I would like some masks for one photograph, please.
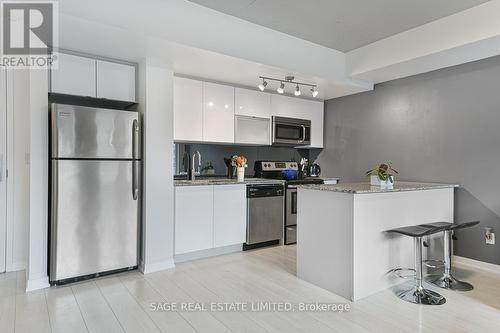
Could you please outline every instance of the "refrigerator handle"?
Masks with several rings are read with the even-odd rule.
[[[4,154],[0,153],[0,182],[4,181],[3,180],[3,155]]]
[[[136,160],[132,161],[132,194],[133,200],[137,200],[138,198],[139,191],[138,180],[139,177],[138,174],[139,169],[137,165],[138,161],[134,161]]]
[[[139,133],[138,120],[136,119],[133,120],[132,129],[132,158],[135,159],[139,157],[137,157],[138,149],[138,139]]]

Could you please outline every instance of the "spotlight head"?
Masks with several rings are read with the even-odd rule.
[[[300,96],[301,94],[300,88],[298,84],[297,83],[296,88],[294,92],[295,97],[296,96]]]
[[[264,91],[268,83],[267,84],[267,80],[266,82],[264,79],[262,83],[258,85],[258,88],[262,91]]]
[[[283,94],[284,92],[284,84],[282,81],[279,88],[277,88],[277,92],[280,94]]]
[[[312,89],[311,87],[311,93],[313,97],[317,97],[318,93],[319,93],[315,88],[314,86]]]

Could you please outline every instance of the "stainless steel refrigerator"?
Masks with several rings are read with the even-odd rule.
[[[85,277],[137,267],[138,258],[141,162],[140,139],[140,120],[138,112],[96,108],[59,104],[51,104],[51,195],[50,250],[49,273],[51,283],[62,283]]]

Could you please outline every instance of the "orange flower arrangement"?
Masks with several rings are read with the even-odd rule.
[[[246,168],[247,166],[247,158],[243,156],[234,155],[232,158],[232,165],[235,167],[242,167]]]

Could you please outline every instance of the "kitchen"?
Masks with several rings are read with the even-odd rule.
[[[229,251],[241,250],[241,243],[248,249],[263,245],[296,243],[296,183],[323,183],[320,174],[320,166],[314,163],[309,164],[310,152],[323,148],[323,102],[312,99],[300,99],[262,91],[267,84],[266,78],[258,91],[182,77],[174,77],[174,134],[176,165],[176,257],[204,256],[198,251],[209,250],[219,254],[225,246]],[[235,154],[245,156],[244,179],[236,179],[236,165],[226,164]],[[285,184],[281,182],[284,170],[294,171]],[[200,205],[196,212],[188,209],[194,201]],[[210,170],[211,176],[205,175],[204,180],[199,180],[202,173],[202,166],[206,173]],[[294,85],[294,77],[286,78],[289,85]],[[213,222],[203,218],[208,215],[214,215]],[[265,211],[268,217],[259,216],[258,211]],[[262,204],[255,204],[257,198],[261,198]],[[266,191],[272,192],[265,200]],[[234,228],[237,220],[240,228]],[[235,180],[224,181],[224,177]],[[328,181],[336,183],[336,178]],[[274,203],[271,197],[277,197]]]
[[[53,7],[54,49],[42,56],[54,61],[50,68],[0,68],[0,293],[4,295],[0,320],[6,331],[47,332],[66,331],[185,332],[380,331],[493,331],[498,324],[498,251],[494,242],[499,216],[495,192],[498,137],[498,21],[499,1],[463,0],[441,5],[434,2],[368,3],[323,3],[243,1],[236,2],[195,0],[82,2],[65,0]]]

